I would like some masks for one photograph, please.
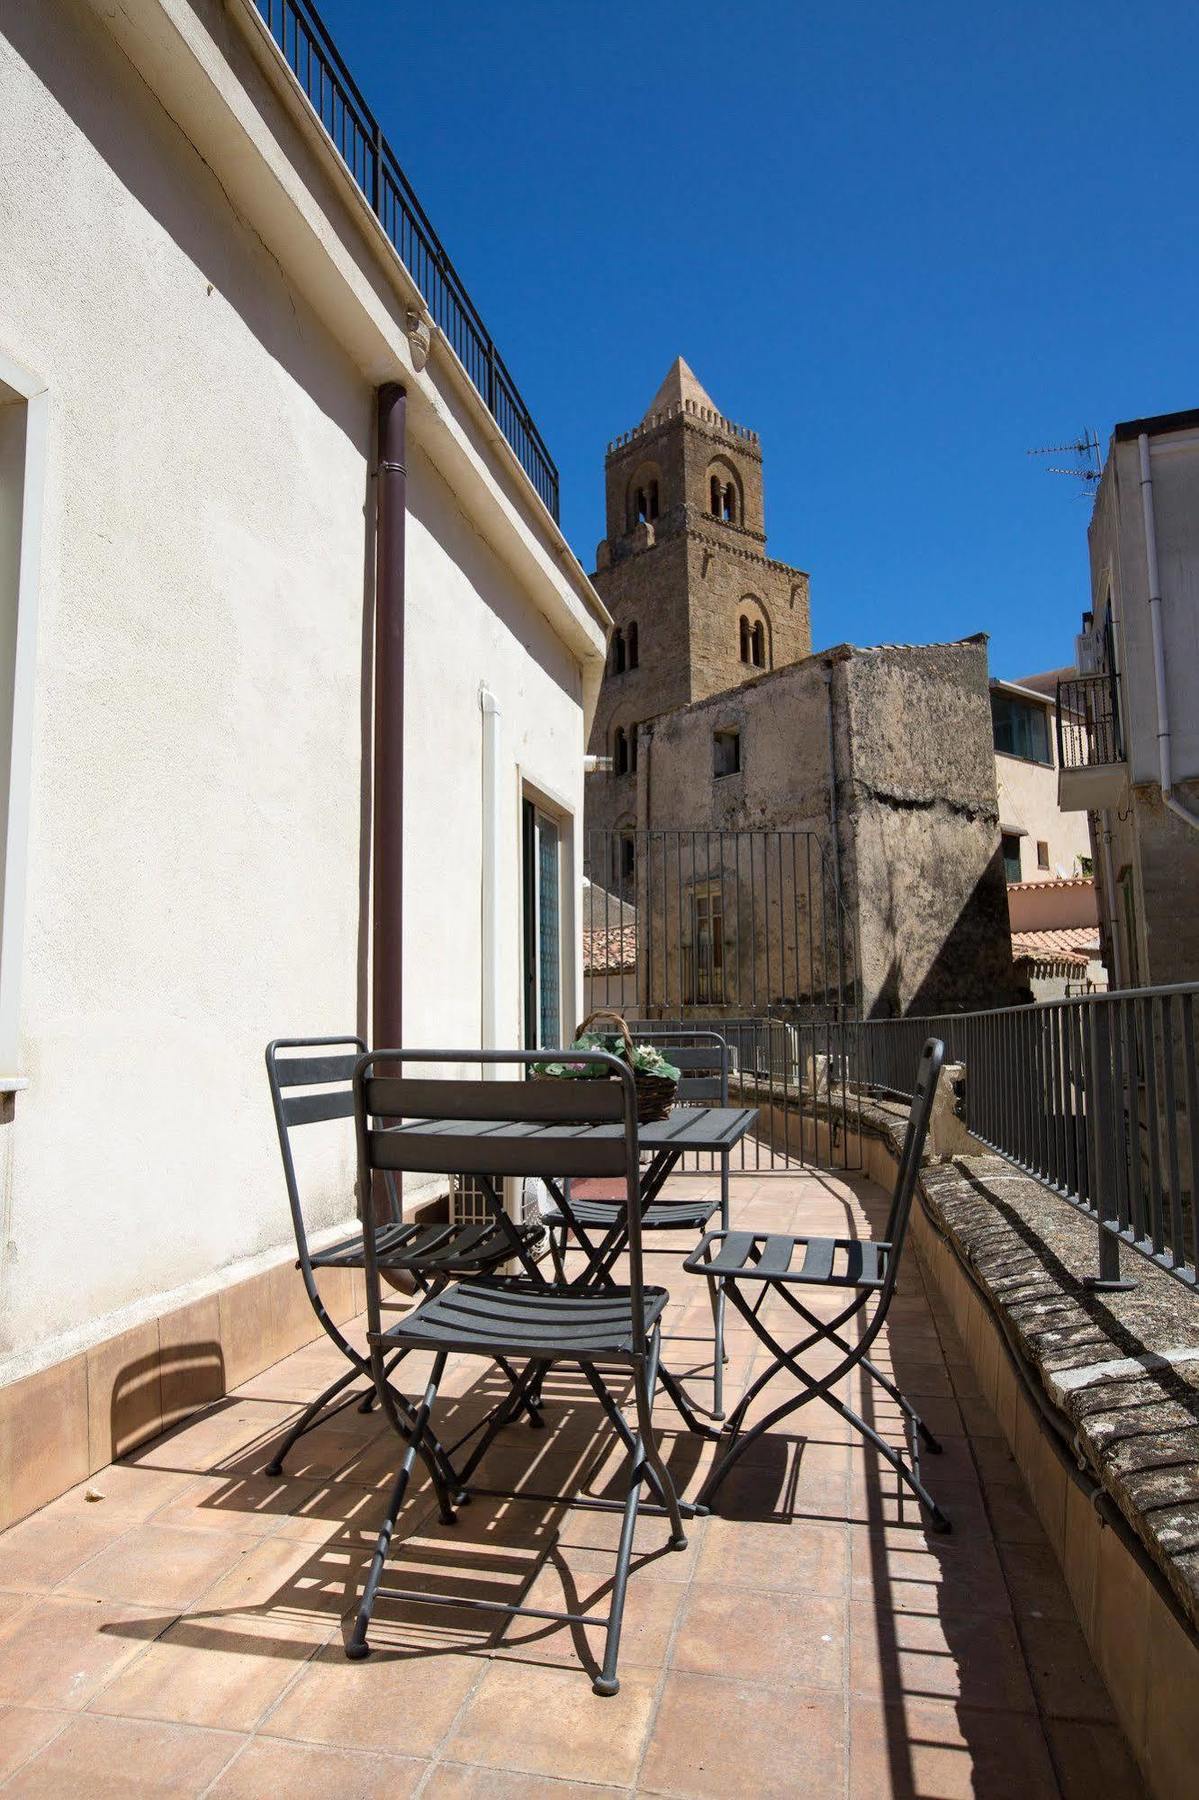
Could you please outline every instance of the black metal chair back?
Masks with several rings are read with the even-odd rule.
[[[352,1118],[354,1106],[352,1081],[356,1063],[367,1047],[357,1035],[324,1038],[275,1040],[266,1047],[266,1065],[299,1264],[310,1298],[316,1300],[316,1285],[291,1135],[298,1127]],[[400,1217],[394,1180],[388,1188],[389,1216],[394,1223]]]
[[[358,1058],[352,1079],[361,1186],[369,1185],[375,1171],[523,1177],[622,1176],[629,1261],[629,1301],[634,1335],[644,1336],[644,1296],[636,1087],[628,1064],[602,1051],[397,1050],[378,1049]],[[597,1065],[616,1079],[566,1080],[465,1080],[390,1073],[411,1064],[530,1067],[535,1063],[557,1060]],[[371,1333],[382,1329],[374,1220],[368,1220],[364,1231],[368,1322]],[[581,1126],[611,1126],[604,1136],[582,1136]]]
[[[880,1313],[885,1313],[894,1289],[900,1256],[904,1245],[933,1104],[945,1055],[945,1044],[940,1040],[931,1036],[925,1044],[919,1061],[905,1136],[883,1238],[892,1245],[880,1299]]]
[[[728,1106],[729,1100],[730,1051],[726,1039],[715,1030],[651,1024],[636,1026],[634,1034],[638,1041],[648,1042],[670,1054],[670,1060],[681,1070],[677,1095],[678,1103]]]

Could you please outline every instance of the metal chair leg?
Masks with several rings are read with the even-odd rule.
[[[422,1449],[422,1443],[447,1360],[446,1352],[436,1356],[425,1393],[416,1414],[414,1423],[389,1500],[351,1635],[345,1653],[349,1660],[362,1660],[371,1654],[366,1637],[400,1507],[409,1482],[417,1453]],[[456,1522],[451,1508],[447,1523]]]

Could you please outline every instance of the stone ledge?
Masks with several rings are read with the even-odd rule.
[[[1097,1267],[1096,1227],[1060,1197],[997,1155],[979,1152],[947,1163],[924,1162],[920,1182],[930,1215],[982,1289],[994,1313],[1056,1413],[1074,1456],[1112,1500],[1164,1578],[1193,1630],[1199,1629],[1199,1300],[1165,1272],[1125,1249],[1124,1272],[1139,1284],[1129,1292],[1095,1292],[1083,1282]],[[862,1131],[882,1138],[897,1156],[907,1118],[903,1104],[862,1099]]]

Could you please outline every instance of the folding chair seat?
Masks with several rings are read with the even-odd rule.
[[[647,1025],[636,1027],[638,1041],[650,1041],[674,1061],[681,1071],[676,1100],[680,1105],[729,1105],[729,1052],[726,1040],[716,1031]],[[727,1151],[721,1157],[719,1194],[711,1197],[652,1200],[641,1216],[643,1231],[657,1233],[684,1233],[694,1238],[704,1232],[719,1213],[722,1229],[729,1226],[729,1159]],[[572,1190],[569,1203],[575,1219],[584,1230],[610,1231],[619,1227],[624,1205],[623,1197],[576,1196]],[[723,1420],[724,1322],[724,1299],[719,1283],[712,1288],[713,1330],[713,1404],[709,1417]],[[564,1256],[569,1242],[569,1224],[559,1208],[553,1207],[543,1218],[550,1231],[550,1245],[559,1279],[564,1279]],[[671,1246],[645,1244],[644,1254],[678,1254]]]
[[[893,1296],[930,1115],[944,1055],[942,1041],[929,1038],[920,1059],[902,1156],[883,1237],[871,1240],[721,1230],[707,1235],[683,1267],[723,1286],[733,1305],[774,1358],[752,1383],[728,1421],[726,1449],[710,1471],[699,1498],[707,1506],[736,1462],[759,1436],[816,1398],[824,1401],[871,1442],[927,1510],[934,1528],[948,1532],[951,1524],[919,1479],[919,1446],[938,1453],[940,1445],[892,1380],[866,1355],[883,1325]],[[834,1392],[842,1377],[859,1366],[894,1401],[903,1415],[909,1441],[907,1459]],[[748,1431],[742,1429],[748,1408],[784,1368],[796,1378],[797,1391]],[[764,1301],[776,1296],[805,1323],[806,1336],[786,1348],[762,1318]],[[830,1321],[819,1318],[799,1297],[805,1290],[842,1290],[848,1300]],[[801,1360],[806,1351],[823,1342],[841,1353],[833,1369],[817,1377],[808,1373]],[[847,1326],[873,1301],[874,1311],[853,1342],[844,1335]],[[752,1305],[742,1290],[756,1286],[759,1291]]]
[[[364,1269],[366,1259],[362,1227],[317,1250],[310,1245],[291,1138],[298,1127],[353,1118],[352,1075],[357,1058],[365,1052],[365,1043],[355,1035],[320,1039],[275,1040],[267,1047],[266,1062],[297,1252],[297,1264],[318,1321],[352,1366],[305,1409],[265,1472],[273,1477],[282,1474],[285,1457],[301,1437],[354,1402],[365,1412],[374,1405],[375,1389],[369,1361],[354,1348],[330,1316],[320,1296],[316,1272],[325,1269]],[[376,1229],[376,1261],[389,1274],[407,1274],[420,1292],[436,1292],[453,1278],[491,1273],[514,1259],[524,1262],[545,1232],[535,1221],[519,1227],[505,1217],[461,1225],[405,1221],[394,1176],[384,1177],[388,1217]],[[540,1423],[534,1398],[525,1406],[532,1424]],[[358,1377],[365,1378],[366,1389],[344,1394]],[[446,1485],[452,1474],[447,1462],[440,1471]],[[515,1373],[507,1367],[504,1372],[515,1382]]]
[[[631,1293],[627,1287],[587,1293],[535,1284],[519,1277],[507,1280],[481,1279],[452,1284],[420,1304],[398,1324],[379,1334],[382,1347],[443,1348],[457,1352],[487,1355],[543,1356],[554,1350],[558,1357],[583,1356],[613,1362],[631,1362],[638,1353],[631,1322]],[[643,1288],[645,1328],[651,1329],[660,1318],[670,1296],[662,1287]]]
[[[385,1050],[360,1058],[353,1077],[361,1188],[369,1192],[378,1171],[453,1171],[534,1176],[623,1176],[629,1273],[627,1286],[552,1286],[535,1266],[522,1277],[465,1279],[444,1287],[392,1324],[384,1326],[382,1272],[375,1248],[387,1229],[365,1221],[368,1340],[379,1399],[405,1444],[346,1653],[352,1661],[369,1655],[367,1635],[378,1599],[451,1606],[607,1627],[603,1663],[592,1684],[596,1694],[614,1695],[624,1605],[638,1515],[648,1509],[669,1519],[672,1549],[685,1548],[681,1506],[655,1438],[652,1410],[659,1369],[662,1315],[669,1295],[643,1283],[640,1179],[635,1085],[628,1065],[600,1051],[586,1054],[616,1078],[576,1084],[499,1080],[467,1082],[374,1074],[379,1062],[391,1068],[417,1063],[530,1065],[546,1052]],[[559,1612],[471,1595],[381,1585],[390,1544],[416,1455],[422,1452],[448,1359],[450,1354],[522,1359],[524,1370],[510,1397],[494,1412],[461,1475],[458,1501],[468,1497],[470,1477],[497,1436],[555,1363],[578,1365],[628,1456],[626,1493],[620,1503],[587,1497],[589,1506],[611,1504],[624,1515],[608,1615]],[[413,1423],[398,1414],[387,1376],[389,1355],[411,1349],[432,1351],[432,1370]],[[614,1364],[630,1372],[637,1428],[630,1427],[601,1373]],[[648,1479],[662,1504],[647,1507],[641,1495]],[[577,1496],[536,1496],[569,1506]],[[517,1489],[508,1498],[530,1500]]]

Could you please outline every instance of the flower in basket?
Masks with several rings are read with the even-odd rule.
[[[583,1032],[568,1048],[575,1051],[598,1050],[606,1051],[629,1063],[634,1071],[666,1080],[678,1081],[680,1072],[653,1044],[634,1044],[630,1056],[623,1038],[616,1034]],[[608,1070],[601,1064],[563,1060],[534,1064],[535,1074],[554,1078],[579,1080],[608,1078]]]

